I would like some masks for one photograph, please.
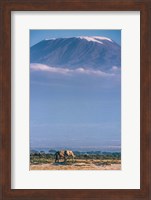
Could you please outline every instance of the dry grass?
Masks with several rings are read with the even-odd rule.
[[[106,160],[90,159],[84,160],[86,159],[76,159],[75,163],[70,160],[68,162],[64,163],[62,160],[58,163],[54,163],[54,162],[50,160],[49,163],[41,163],[37,164],[35,163],[30,165],[30,170],[120,170],[121,168],[121,161],[119,160]]]

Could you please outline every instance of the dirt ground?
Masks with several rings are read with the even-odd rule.
[[[86,160],[81,160],[79,161],[67,163],[62,162],[56,163],[51,162],[53,163],[41,164],[31,164],[30,166],[30,170],[121,170],[121,165],[120,161],[114,161],[114,163],[110,163],[109,161],[104,161],[92,160],[94,161]]]

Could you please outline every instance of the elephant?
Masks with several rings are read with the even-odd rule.
[[[68,157],[72,157],[72,161],[74,161],[75,156],[73,152],[74,151],[68,150],[60,150],[62,151],[57,151],[55,154],[55,162],[57,162],[58,161],[59,163],[59,159],[64,159],[64,162],[66,162]]]

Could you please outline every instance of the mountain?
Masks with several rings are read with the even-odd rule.
[[[115,66],[119,68],[121,67],[121,47],[111,39],[105,37],[95,36],[78,36],[80,37],[60,38],[43,40],[30,48],[30,63],[39,63],[47,65],[51,67],[72,68],[70,69],[85,68],[89,68],[98,69],[102,71],[107,71],[111,69]]]

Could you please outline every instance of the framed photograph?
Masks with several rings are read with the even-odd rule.
[[[2,104],[1,121],[1,154],[0,158],[1,164],[0,172],[1,180],[1,196],[4,200],[11,199],[15,200],[28,199],[106,199],[110,200],[129,199],[134,200],[138,199],[149,200],[151,196],[150,185],[151,163],[150,154],[151,150],[150,139],[150,104],[151,100],[149,88],[150,80],[150,59],[151,47],[150,43],[151,1],[144,1],[101,1],[43,1],[35,0],[30,1],[1,1],[1,40],[0,44],[1,56],[1,100]]]

